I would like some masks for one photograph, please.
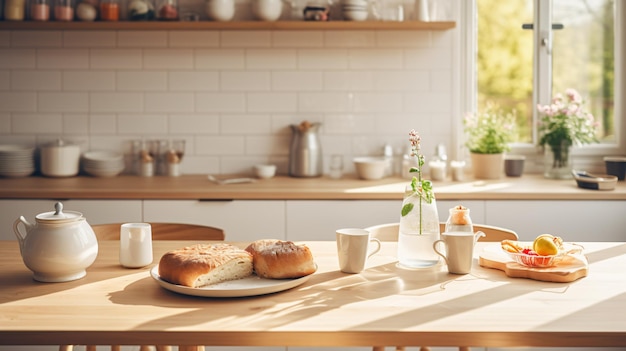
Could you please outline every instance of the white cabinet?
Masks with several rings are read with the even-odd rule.
[[[268,238],[285,239],[285,201],[279,200],[251,200],[215,201],[177,200],[144,200],[144,210],[143,217],[145,222],[173,222],[208,225],[221,228],[225,231],[226,240],[233,241],[251,241]]]

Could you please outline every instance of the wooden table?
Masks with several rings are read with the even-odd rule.
[[[365,271],[352,275],[339,272],[334,242],[308,242],[316,258],[319,269],[308,282],[291,290],[264,296],[237,298],[211,298],[180,295],[161,288],[149,275],[149,267],[141,269],[125,269],[118,265],[117,242],[101,242],[99,256],[84,279],[65,283],[37,283],[21,261],[17,242],[0,241],[0,344],[141,344],[198,344],[222,346],[317,346],[418,345],[441,346],[459,345],[496,347],[517,346],[607,346],[626,347],[626,243],[584,243],[589,261],[589,275],[572,283],[551,283],[506,277],[502,272],[475,266],[471,275],[448,275],[443,266],[421,272],[396,268],[395,243],[384,243],[382,251],[371,258]],[[155,259],[167,250],[185,246],[191,242],[154,242]],[[478,250],[491,243],[479,243]]]

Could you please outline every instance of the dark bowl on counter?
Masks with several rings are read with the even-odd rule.
[[[577,183],[578,187],[587,189],[598,190],[614,190],[618,179],[616,176],[605,174],[591,174],[587,172],[583,171],[579,171],[573,170],[572,173]]]

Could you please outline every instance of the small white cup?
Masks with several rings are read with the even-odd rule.
[[[121,225],[120,232],[120,252],[119,257],[121,265],[128,268],[138,268],[146,266],[152,263],[153,259],[151,225],[147,223],[126,223]]]
[[[359,273],[364,269],[366,260],[381,249],[381,244],[379,240],[375,238],[370,238],[370,232],[364,229],[354,228],[345,228],[336,231],[336,239],[340,271],[347,273]],[[374,243],[375,247],[371,249],[369,243]]]
[[[441,234],[442,239],[438,240],[433,243],[433,248],[436,253],[442,257],[443,257],[447,264],[449,272],[455,274],[465,274],[470,273],[473,261],[473,254],[475,242],[481,237],[486,235],[482,232],[473,233],[469,232],[445,232]],[[445,253],[439,251],[438,246],[441,242],[445,247]]]
[[[233,19],[235,12],[235,0],[206,0],[206,12],[209,18],[210,19],[216,21],[229,21]]]

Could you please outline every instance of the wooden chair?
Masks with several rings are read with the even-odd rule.
[[[222,229],[209,226],[173,223],[151,223],[152,236],[153,240],[192,240],[221,241],[225,240],[225,234]],[[94,231],[98,240],[119,240],[121,223],[110,223],[112,224],[91,225]],[[204,351],[204,346],[189,346],[181,345],[177,347],[179,351]],[[172,351],[171,346],[163,345],[156,345],[156,351]],[[73,345],[61,345],[58,351],[73,351]],[[145,345],[140,345],[140,351],[151,351],[153,347]],[[86,351],[96,351],[96,345],[86,345]],[[121,351],[121,345],[111,345],[111,351]]]
[[[475,232],[480,231],[484,232],[485,236],[479,238],[479,241],[492,242],[498,242],[504,240],[513,240],[517,241],[518,237],[517,233],[509,229],[486,225],[480,224],[473,224],[473,228]],[[370,232],[371,237],[376,238],[382,241],[397,241],[399,234],[399,223],[388,223],[364,228]],[[372,351],[385,351],[385,346],[375,346]],[[461,346],[458,351],[470,351],[470,347]],[[445,227],[445,223],[440,223],[440,232],[444,232]],[[430,347],[421,347],[419,351],[430,351]],[[396,350],[398,351],[402,351],[406,348],[397,345]]]

